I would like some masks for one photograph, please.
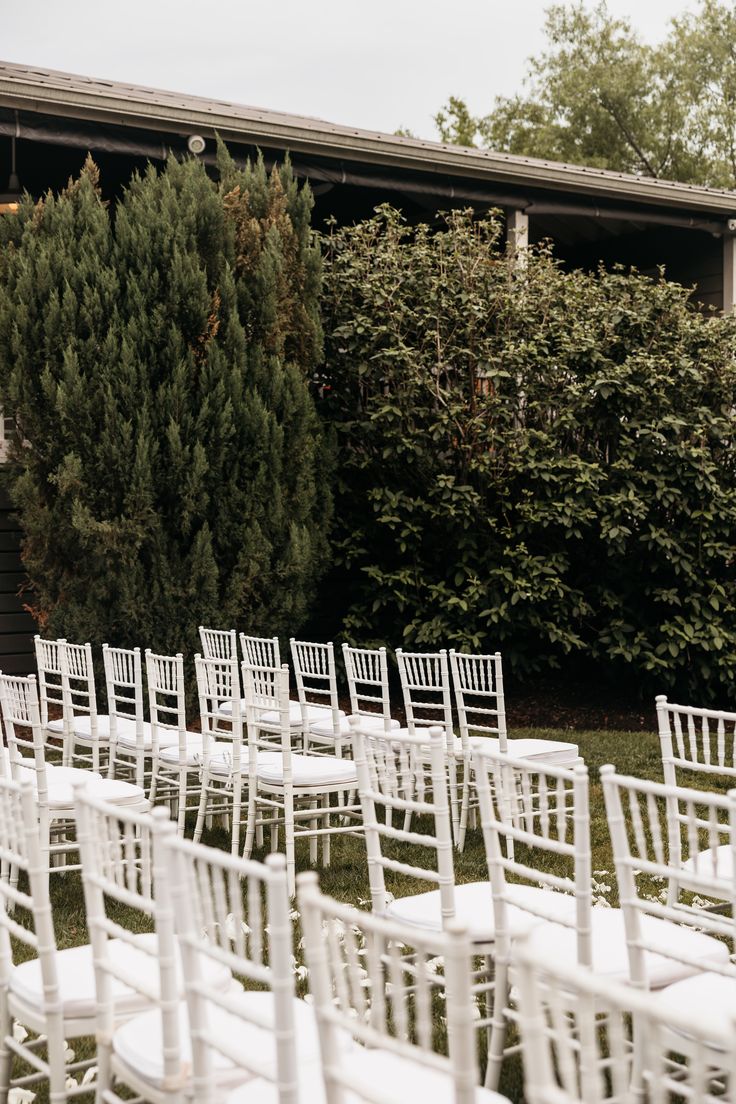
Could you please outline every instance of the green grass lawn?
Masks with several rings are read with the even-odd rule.
[[[605,895],[612,903],[616,903],[615,878],[602,793],[598,778],[598,770],[601,765],[612,762],[620,772],[661,781],[662,772],[658,737],[655,732],[590,731],[573,733],[567,730],[524,729],[511,732],[512,737],[532,736],[576,741],[589,770],[591,785],[590,799],[591,821],[592,865],[597,880],[611,887]],[[360,838],[338,836],[332,838],[332,861],[330,867],[319,872],[322,890],[338,899],[366,909],[371,908],[364,843]],[[81,882],[77,875],[52,876],[52,896],[58,944],[61,948],[83,943],[87,940]],[[458,884],[487,878],[485,855],[480,830],[470,830],[464,852],[456,855],[456,877]],[[519,1060],[509,1060],[505,1065],[502,1089],[514,1102],[523,1100]],[[422,890],[414,880],[387,876],[387,888],[397,896]],[[222,847],[229,847],[229,835],[221,829],[207,835],[205,842]],[[297,852],[297,869],[308,868],[308,842],[300,840]],[[78,1058],[90,1052],[91,1043],[74,1043]],[[46,1094],[40,1090],[36,1099],[40,1102],[47,1100]],[[411,863],[412,858],[404,848],[401,855]],[[417,848],[416,860],[425,859]],[[259,859],[265,856],[264,852],[255,854]]]

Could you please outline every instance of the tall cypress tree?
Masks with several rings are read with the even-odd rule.
[[[113,213],[100,199],[96,169],[90,161],[62,195],[24,203],[0,247],[0,390],[22,437],[13,491],[25,532],[24,557],[36,596],[39,624],[53,634],[171,649],[193,648],[201,621],[277,633],[295,630],[304,618],[327,557],[326,533],[330,521],[329,458],[308,386],[322,344],[318,320],[319,262],[309,227],[310,199],[286,166],[268,175],[261,161],[240,173],[223,153],[221,184],[214,185],[198,161],[170,162],[134,178]]]

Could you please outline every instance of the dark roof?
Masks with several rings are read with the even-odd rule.
[[[180,135],[198,133],[210,138],[216,131],[225,139],[304,155],[372,166],[405,170],[468,182],[530,188],[536,191],[563,193],[583,199],[679,210],[687,214],[725,218],[736,212],[736,193],[496,152],[421,140],[334,124],[323,120],[156,89],[0,61],[0,107],[21,111]]]

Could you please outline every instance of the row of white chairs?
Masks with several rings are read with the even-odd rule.
[[[185,1100],[247,1102],[351,1099],[393,1102],[420,1090],[428,1101],[489,1102],[500,1098],[477,1087],[474,1000],[485,991],[474,985],[474,959],[492,946],[495,974],[489,1082],[494,1081],[502,1051],[496,1034],[501,1018],[517,1022],[523,1043],[526,1097],[529,1102],[634,1100],[644,1083],[655,1099],[732,1099],[734,973],[724,939],[733,937],[732,919],[654,902],[638,891],[634,871],[680,881],[681,867],[665,854],[662,802],[680,802],[695,840],[705,831],[711,853],[725,836],[733,854],[735,795],[724,798],[623,777],[603,768],[604,793],[613,833],[622,909],[597,909],[590,902],[589,840],[586,848],[587,778],[582,764],[572,772],[504,757],[478,742],[474,749],[490,877],[493,932],[465,931],[454,909],[444,910],[437,926],[374,903],[372,916],[322,896],[313,874],[300,875],[299,902],[314,1011],[295,998],[286,863],[275,855],[263,865],[180,839],[163,809],[151,815],[111,806],[78,782],[75,803],[91,946],[56,952],[32,785],[0,780],[0,844],[3,860],[17,874],[0,882],[3,972],[0,1100],[9,1083],[10,1059],[16,1054],[51,1082],[51,1100],[68,1100],[67,1078],[81,1071],[66,1065],[64,1040],[94,1033],[98,1041],[99,1100],[117,1101],[120,1083],[154,1103]],[[398,779],[405,795],[440,781],[443,733],[434,730],[430,771],[417,738],[355,730],[359,765]],[[511,840],[572,864],[570,880],[507,857]],[[443,991],[450,1060],[434,1052],[438,989]],[[450,835],[446,790],[440,784],[437,803],[425,789],[422,802]],[[47,1060],[12,1030],[12,1020],[47,1037]],[[12,967],[11,934],[35,948],[39,958]],[[696,865],[691,888],[724,890]],[[153,920],[154,935],[138,935],[140,913]],[[243,991],[234,979],[244,978],[267,992]],[[15,919],[20,908],[33,914],[30,928]],[[633,990],[632,986],[660,990],[661,997]],[[28,891],[19,885],[18,870],[28,877]],[[527,892],[507,879],[522,876]]]

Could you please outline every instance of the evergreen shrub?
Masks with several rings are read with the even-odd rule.
[[[12,491],[25,535],[22,553],[32,585],[39,629],[56,637],[193,652],[200,623],[267,633],[291,632],[305,619],[317,580],[327,564],[327,533],[331,520],[330,454],[311,395],[311,377],[323,351],[319,317],[320,255],[310,227],[311,194],[296,184],[288,164],[267,173],[261,160],[240,171],[221,147],[219,183],[213,183],[197,160],[175,161],[135,177],[113,210],[101,198],[97,170],[90,160],[62,194],[23,202],[17,217],[0,220],[0,399],[18,428]]]
[[[700,313],[683,287],[637,273],[564,271],[546,248],[531,250],[520,268],[502,247],[502,223],[492,215],[475,221],[469,212],[454,212],[438,227],[409,227],[395,210],[383,206],[368,222],[333,230],[326,243],[324,315],[328,374],[323,411],[338,433],[339,459],[332,593],[343,594],[345,630],[354,638],[429,648],[441,646],[502,651],[512,669],[524,673],[571,665],[664,687],[674,681],[703,698],[706,686],[729,682],[736,662],[735,319]]]

